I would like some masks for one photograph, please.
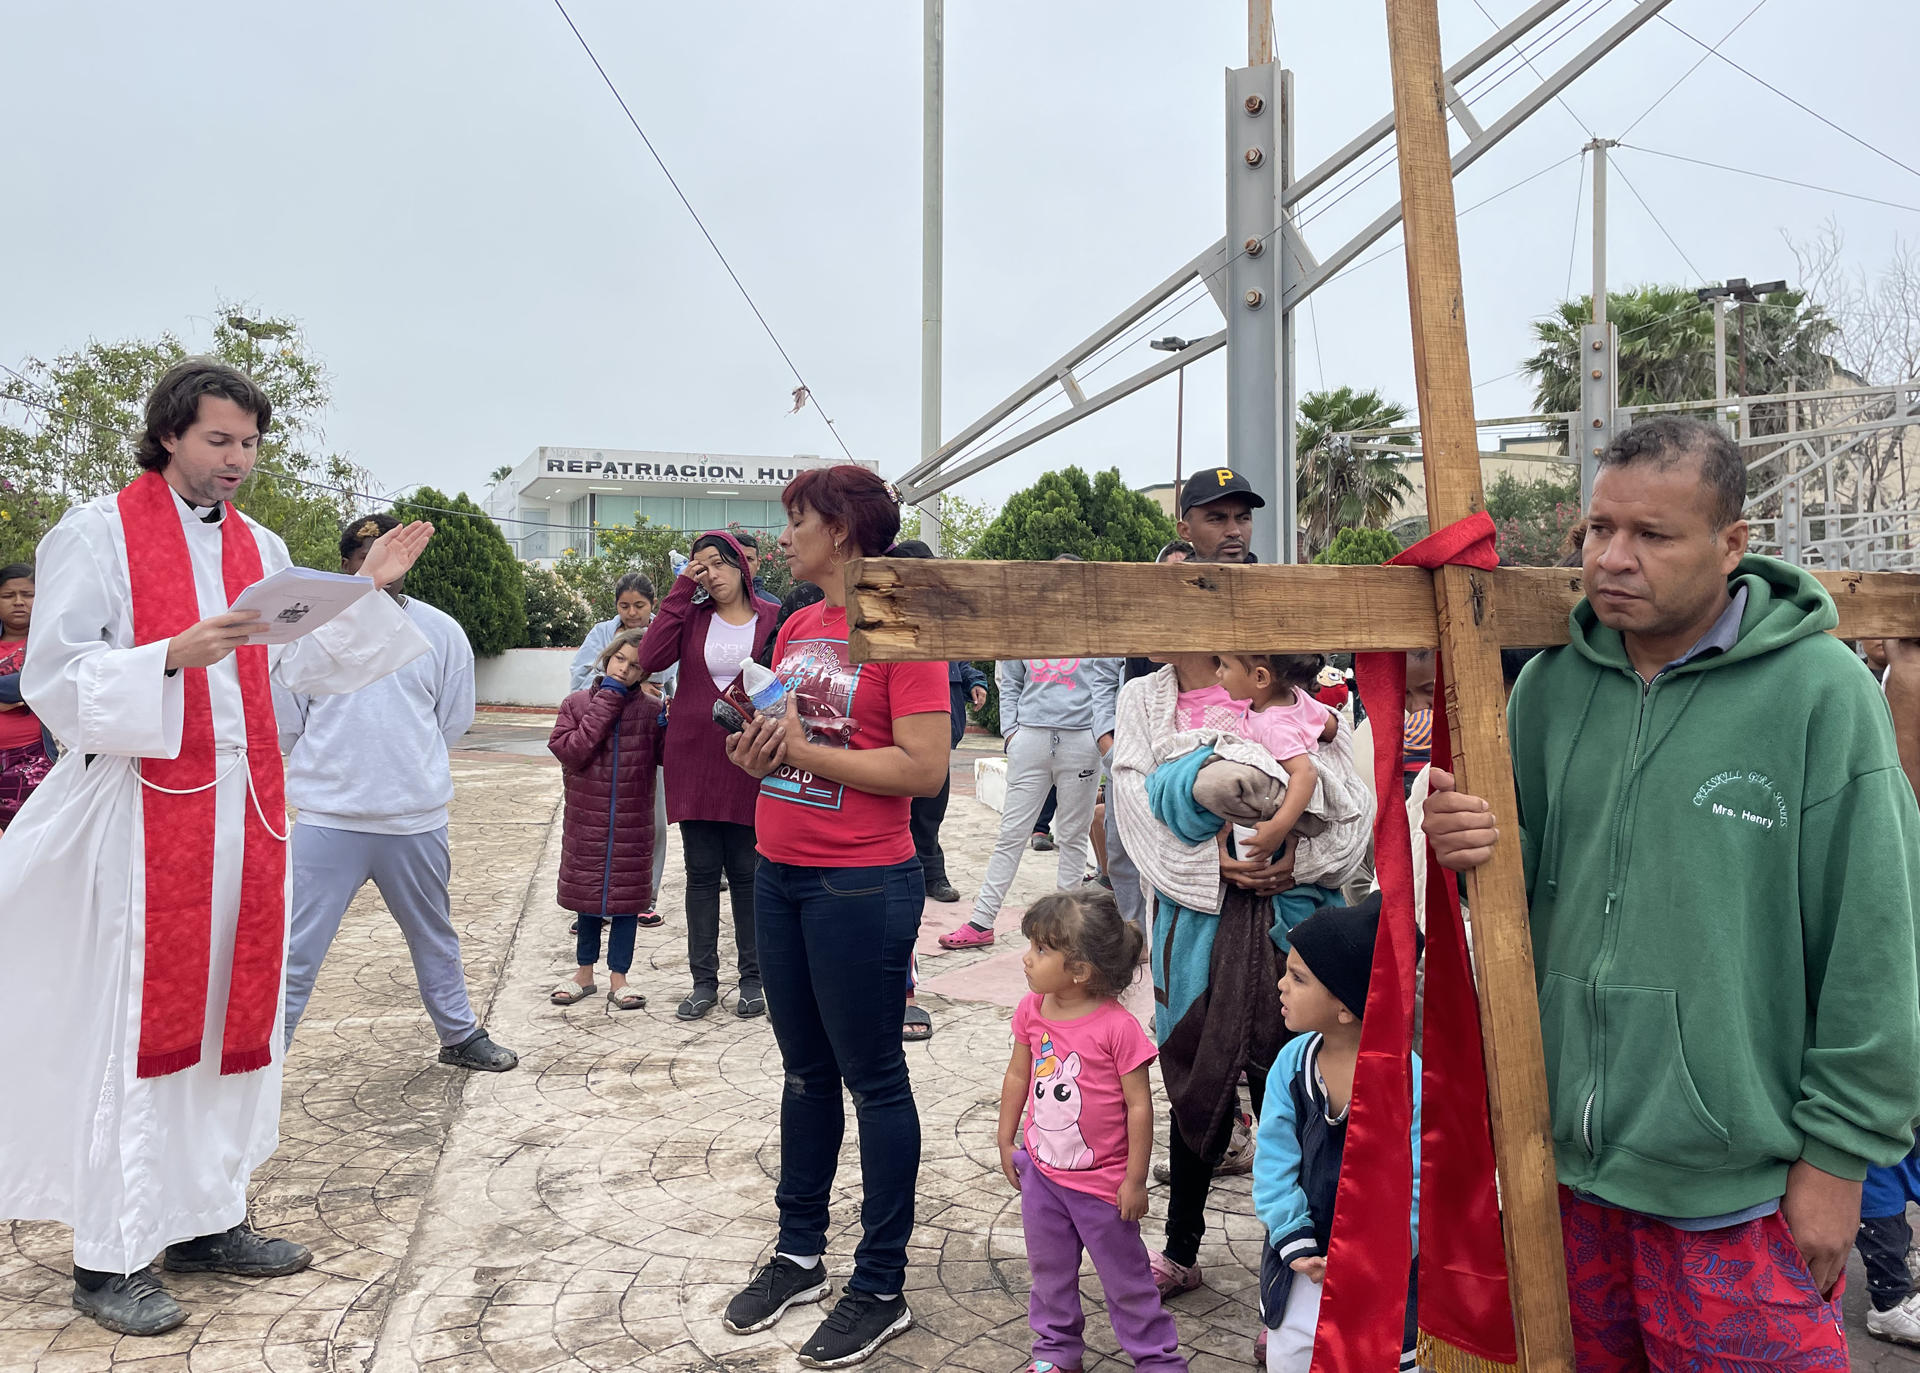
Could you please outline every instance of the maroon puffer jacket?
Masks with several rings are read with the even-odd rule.
[[[663,733],[658,721],[662,703],[638,690],[628,691],[603,679],[563,699],[548,747],[563,766],[566,781],[562,855],[558,884],[558,904],[576,914],[633,915],[652,908],[655,779]]]

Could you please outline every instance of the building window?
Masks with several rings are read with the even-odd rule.
[[[689,498],[686,502],[687,529],[693,533],[724,528],[727,522],[727,501],[719,499],[697,499]]]
[[[661,497],[647,496],[640,499],[640,513],[650,524],[675,529],[683,528],[684,512],[684,502],[682,497]]]

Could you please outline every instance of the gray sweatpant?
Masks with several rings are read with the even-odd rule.
[[[1149,930],[1146,901],[1140,876],[1136,865],[1126,851],[1117,822],[1117,805],[1110,785],[1104,815],[1104,824],[1107,859],[1107,872],[1118,907],[1123,918],[1146,934]]]
[[[970,919],[981,928],[991,928],[1012,883],[1049,790],[1057,790],[1057,807],[1053,828],[1058,854],[1058,886],[1063,889],[1078,887],[1085,879],[1091,852],[1090,828],[1101,768],[1101,756],[1091,730],[1054,730],[1041,727],[1019,727],[1007,745],[1007,787],[1001,829]]]
[[[411,835],[372,834],[296,823],[291,838],[293,885],[285,997],[285,1040],[288,1047],[311,995],[317,975],[350,902],[365,883],[373,880],[407,942],[422,999],[443,1047],[463,1043],[479,1029],[469,999],[449,902],[450,854],[447,828]]]

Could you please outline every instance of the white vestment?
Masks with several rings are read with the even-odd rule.
[[[171,1243],[224,1230],[245,1220],[248,1177],[276,1148],[282,1073],[278,994],[269,1067],[224,1077],[219,1072],[242,873],[242,834],[251,796],[238,672],[231,655],[207,671],[215,739],[217,784],[210,962],[201,1060],[192,1068],[150,1080],[136,1077],[146,948],[141,758],[173,758],[181,748],[185,678],[165,675],[166,642],[135,647],[125,538],[116,499],[110,494],[69,512],[39,545],[32,642],[21,684],[25,698],[63,745],[64,755],[0,840],[0,1218],[54,1220],[74,1227],[76,1264],[107,1272],[135,1272]],[[428,645],[390,596],[369,594],[319,630],[287,646],[268,648],[273,682],[296,692],[327,694],[357,690],[426,651]],[[220,522],[209,524],[175,495],[195,574],[201,618],[226,610]],[[290,565],[283,541],[249,520],[265,575]],[[274,833],[286,833],[285,813],[263,816]]]

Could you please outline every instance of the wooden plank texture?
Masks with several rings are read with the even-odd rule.
[[[1433,648],[1439,643],[1430,575],[1413,568],[1107,564],[867,559],[848,566],[853,652],[857,661],[1138,656],[1203,648],[1215,652],[1295,652]],[[1514,568],[1477,573],[1487,623],[1501,646],[1545,647],[1567,642],[1567,617],[1581,594],[1578,569]],[[1920,629],[1920,573],[1817,573],[1837,604],[1843,638],[1914,636]]]
[[[1574,1363],[1545,1070],[1501,675],[1500,648],[1490,581],[1482,571],[1449,565],[1433,576],[1456,775],[1462,790],[1485,798],[1503,828],[1489,860],[1468,875],[1493,1141],[1500,1180],[1505,1244],[1520,1365],[1530,1373],[1573,1373]],[[1437,0],[1386,0],[1416,379],[1430,526],[1440,529],[1484,509],[1459,257]]]

